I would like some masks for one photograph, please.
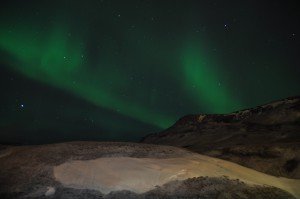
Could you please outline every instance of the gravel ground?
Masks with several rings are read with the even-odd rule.
[[[3,147],[0,151],[1,154],[5,154],[0,157],[0,198],[62,198],[66,199],[71,198],[154,198],[245,198],[294,198],[289,194],[279,189],[270,187],[256,186],[250,186],[239,181],[235,180],[230,180],[224,177],[218,178],[212,178],[204,177],[188,179],[184,181],[178,181],[170,182],[145,193],[141,194],[137,194],[127,191],[122,191],[112,192],[106,195],[94,190],[66,188],[54,179],[53,172],[53,167],[72,160],[90,160],[103,157],[128,157],[151,158],[167,158],[184,157],[192,154],[191,152],[174,147],[132,143],[92,142],[72,142],[66,143],[31,146],[25,146]]]

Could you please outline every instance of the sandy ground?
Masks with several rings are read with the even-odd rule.
[[[7,156],[11,154],[12,153],[12,149],[3,149],[5,150],[1,150],[0,153],[0,158],[2,158]]]
[[[112,191],[123,190],[129,190],[138,193],[142,193],[171,181],[178,180],[183,180],[189,178],[203,176],[216,177],[227,176],[231,179],[238,179],[246,183],[258,185],[267,185],[276,187],[284,190],[292,194],[297,198],[300,198],[300,180],[274,177],[230,162],[202,155],[190,155],[192,156],[169,158],[163,159],[151,158],[117,157],[107,157],[90,160],[78,160],[66,162],[55,167],[53,171],[55,179],[62,183],[64,186],[79,189],[94,189],[106,194]]]

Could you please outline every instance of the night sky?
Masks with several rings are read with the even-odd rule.
[[[5,2],[1,0],[0,17],[0,87],[1,91],[0,108],[0,142],[5,143],[45,143],[76,140],[107,140],[136,141],[149,133],[158,132],[168,127],[184,115],[196,113],[226,113],[259,105],[275,100],[300,94],[300,67],[299,62],[300,42],[300,11],[297,1],[281,1],[167,0],[98,0],[76,1],[70,0],[32,1],[10,0]]]

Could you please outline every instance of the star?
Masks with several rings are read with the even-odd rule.
[[[291,35],[291,38],[295,38],[296,36],[295,32],[294,34],[293,32]]]
[[[227,31],[229,28],[228,24],[224,24],[224,27]]]

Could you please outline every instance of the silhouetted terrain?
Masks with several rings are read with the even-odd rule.
[[[185,148],[195,152],[232,161],[250,168],[273,175],[294,178],[300,178],[300,169],[299,165],[300,159],[300,97],[291,97],[285,99],[249,109],[236,112],[229,114],[209,114],[189,115],[184,117],[179,120],[170,128],[158,134],[151,134],[143,138],[141,142],[176,146]]]

